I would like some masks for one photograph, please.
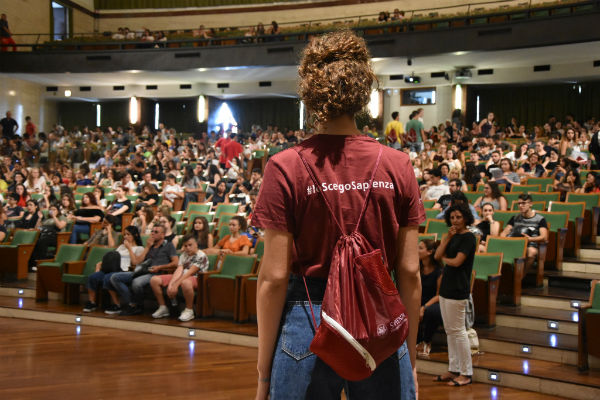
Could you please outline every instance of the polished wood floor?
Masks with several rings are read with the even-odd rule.
[[[6,318],[0,318],[0,399],[8,400],[19,399],[145,399],[253,399],[255,381],[256,349],[176,338],[104,328]],[[451,388],[433,382],[430,375],[420,374],[420,399],[444,399],[559,399],[556,397],[477,383],[461,388]]]

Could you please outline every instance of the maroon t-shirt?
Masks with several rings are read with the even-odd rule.
[[[304,273],[308,276],[327,278],[332,250],[341,235],[318,189],[326,196],[340,222],[348,233],[352,232],[358,220],[378,153],[381,146],[377,141],[366,136],[322,135],[318,134],[291,149],[281,152],[271,158],[267,164],[252,220],[254,226],[293,233],[294,243],[292,262],[292,272],[299,274]],[[359,231],[366,237],[374,248],[382,249],[390,269],[395,265],[397,251],[396,240],[399,228],[419,224],[425,220],[425,214],[418,186],[409,157],[405,153],[384,146],[380,164],[374,177],[371,195]],[[321,187],[316,187],[295,149],[299,150],[312,169]]]

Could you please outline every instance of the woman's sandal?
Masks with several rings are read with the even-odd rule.
[[[461,383],[456,380],[457,379],[451,378],[449,381],[448,385],[457,387],[460,386],[464,386],[468,385],[472,383],[472,379],[473,378],[469,377],[468,381]]]
[[[444,377],[441,375],[437,375],[435,379],[432,381],[437,382],[448,382],[452,381],[459,376],[459,374],[455,374],[451,372],[448,372],[453,375],[452,376]]]

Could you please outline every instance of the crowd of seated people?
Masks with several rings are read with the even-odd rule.
[[[165,287],[171,298],[176,288],[182,288],[186,304],[181,320],[193,317],[190,296],[192,278],[205,268],[203,254],[222,257],[227,254],[246,255],[253,253],[260,232],[249,226],[249,219],[262,182],[262,163],[257,163],[248,170],[255,151],[284,150],[310,138],[313,131],[282,130],[275,126],[263,130],[256,126],[245,133],[213,132],[183,137],[160,123],[159,130],[127,128],[66,129],[58,125],[48,134],[4,136],[0,169],[0,192],[4,202],[0,217],[0,237],[7,241],[13,228],[38,229],[40,234],[29,263],[30,269],[35,269],[37,260],[53,258],[58,232],[70,232],[70,243],[114,247],[124,261],[119,270],[103,274],[99,266],[88,288],[89,300],[85,309],[92,312],[96,307],[96,290],[104,286],[111,294],[112,303],[104,308],[111,313],[138,314],[142,312],[144,288],[151,287],[157,293]],[[487,236],[528,236],[527,267],[534,263],[538,242],[548,238],[544,219],[532,209],[531,198],[526,195],[510,205],[504,195],[512,186],[524,184],[532,177],[547,177],[551,183],[539,191],[559,191],[563,201],[568,193],[600,193],[600,177],[594,170],[598,156],[597,134],[600,125],[596,119],[577,121],[568,115],[563,123],[552,116],[539,127],[525,128],[514,119],[505,127],[500,126],[491,112],[485,119],[468,127],[459,117],[422,131],[422,151],[416,153],[415,143],[409,142],[403,129],[399,129],[397,149],[410,155],[424,201],[432,200],[437,219],[445,219],[445,210],[462,203],[468,203],[480,241],[478,249],[483,252]],[[182,220],[178,218],[192,203],[207,202],[212,213],[221,204],[240,203],[238,214],[227,221],[228,235],[221,235],[204,215]],[[151,257],[153,274],[176,273],[169,278],[134,277],[133,268]],[[501,228],[494,218],[495,212],[514,209],[521,212]],[[386,144],[386,135],[366,125],[362,132]],[[187,250],[190,259],[203,262],[181,264],[181,252]],[[154,317],[167,317],[162,298]],[[465,193],[479,191],[477,198],[466,198]],[[523,234],[525,228],[534,222],[536,226]],[[420,113],[414,113],[415,122]]]

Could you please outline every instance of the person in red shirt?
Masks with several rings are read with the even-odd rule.
[[[375,78],[365,41],[349,31],[340,31],[313,38],[304,51],[299,70],[300,77],[299,94],[312,118],[316,121],[317,133],[294,148],[282,151],[268,160],[251,224],[264,229],[265,250],[259,273],[257,300],[259,344],[258,367],[259,378],[256,399],[337,399],[344,385],[349,400],[390,398],[413,399],[416,395],[416,371],[414,367],[421,295],[418,252],[418,225],[426,219],[416,179],[408,155],[381,145],[374,139],[362,135],[356,126],[354,116],[367,105]],[[308,349],[314,334],[306,290],[310,293],[315,315],[320,315],[320,304],[326,287],[333,248],[342,233],[347,234],[355,228],[367,192],[369,181],[374,169],[375,173],[363,220],[358,229],[374,248],[380,249],[390,268],[395,270],[399,293],[407,311],[410,329],[406,343],[376,369],[371,377],[357,382],[345,381]],[[340,232],[322,197],[327,199],[346,232]],[[307,172],[300,155],[308,162],[320,185],[316,185]],[[377,155],[381,154],[379,166],[375,168]],[[308,283],[305,291],[303,275]]]
[[[232,141],[233,135],[231,135],[228,131],[226,136],[222,137],[216,141],[214,147],[220,149],[220,151],[219,162],[222,168],[225,168],[226,160],[227,162],[225,155],[224,150],[227,145]]]
[[[35,136],[37,132],[37,128],[35,124],[32,121],[30,116],[26,116],[25,121],[26,121],[25,134],[25,139],[27,139]]]
[[[243,151],[243,146],[238,142],[232,139],[227,144],[223,146],[221,156],[223,157],[225,168],[231,168],[230,161],[233,159],[238,157]]]

